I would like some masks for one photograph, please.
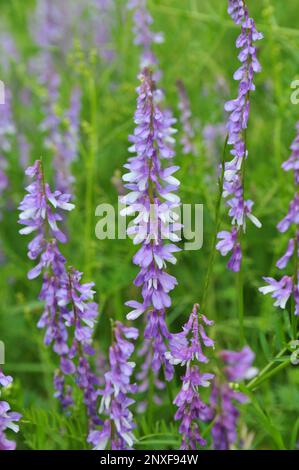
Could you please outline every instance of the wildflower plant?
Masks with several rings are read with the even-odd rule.
[[[205,326],[210,326],[214,323],[207,319],[204,314],[199,314],[199,305],[195,304],[189,318],[187,323],[183,326],[183,331],[172,335],[169,343],[170,351],[167,351],[165,355],[171,364],[185,366],[185,374],[181,377],[182,383],[182,388],[176,397],[173,402],[178,408],[174,419],[180,421],[179,432],[182,436],[181,450],[194,450],[201,446],[207,445],[205,439],[201,436],[198,422],[205,422],[211,420],[214,415],[210,406],[204,403],[200,396],[200,386],[205,388],[210,386],[210,381],[214,378],[214,374],[201,372],[199,364],[203,364],[208,363],[208,359],[203,351],[203,347],[214,348],[214,341],[208,337],[205,331]]]
[[[267,285],[259,288],[259,291],[264,294],[270,294],[275,301],[274,306],[279,307],[284,310],[291,296],[293,300],[294,310],[293,312],[295,316],[299,315],[298,267],[298,241],[299,233],[298,229],[299,217],[299,194],[298,190],[299,184],[299,121],[296,126],[297,134],[291,145],[291,155],[282,165],[282,169],[287,172],[294,171],[294,178],[295,194],[289,205],[288,211],[286,215],[277,225],[277,229],[280,233],[291,232],[286,251],[282,257],[276,263],[276,267],[280,270],[285,270],[288,266],[293,275],[284,274],[279,280],[271,277],[262,277]]]
[[[135,426],[132,412],[130,411],[130,407],[134,404],[134,400],[130,395],[136,393],[137,387],[130,382],[135,364],[129,360],[134,350],[134,344],[130,341],[138,339],[138,329],[124,326],[121,322],[116,322],[113,328],[113,340],[109,350],[109,358],[110,368],[105,374],[105,383],[104,390],[101,390],[102,399],[99,411],[100,416],[106,416],[101,430],[95,430],[91,431],[88,437],[88,441],[93,445],[95,450],[104,450],[107,446],[112,450],[132,450],[135,439],[133,434],[133,430]]]
[[[98,306],[93,300],[94,294],[93,283],[81,284],[82,274],[73,268],[67,268],[65,259],[59,250],[59,243],[65,243],[67,238],[58,225],[62,218],[61,211],[70,211],[75,207],[70,202],[70,195],[56,191],[52,192],[48,184],[45,180],[41,161],[37,160],[33,165],[27,169],[26,174],[34,180],[27,188],[27,194],[19,206],[20,212],[19,223],[26,226],[19,231],[23,236],[35,232],[35,236],[28,246],[28,257],[32,260],[39,260],[35,267],[29,271],[28,278],[33,279],[43,274],[43,283],[39,298],[44,304],[44,310],[37,327],[45,329],[44,343],[48,346],[52,345],[54,351],[60,358],[59,369],[55,372],[54,381],[55,395],[60,401],[64,409],[73,404],[72,389],[66,379],[70,376],[75,376],[77,385],[82,391],[91,430],[99,422],[97,414],[98,380],[90,368],[89,356],[94,354],[91,344],[93,330],[98,312]]]
[[[240,51],[238,58],[242,64],[234,74],[234,79],[239,81],[238,97],[225,103],[225,109],[229,114],[227,125],[228,138],[227,142],[231,147],[232,160],[224,164],[223,187],[223,195],[229,208],[229,215],[231,219],[232,227],[231,231],[219,231],[217,248],[224,257],[231,252],[231,257],[228,263],[228,268],[235,272],[240,271],[242,257],[241,240],[241,235],[246,229],[246,218],[250,219],[257,227],[261,226],[260,222],[252,213],[253,201],[244,197],[244,188],[245,166],[248,155],[246,136],[250,110],[250,93],[255,90],[254,79],[254,74],[260,72],[261,67],[257,57],[256,41],[262,40],[263,35],[256,29],[254,20],[250,18],[248,10],[244,0],[229,0],[228,12],[236,25],[241,26],[241,33],[237,39],[236,46]]]
[[[244,380],[253,378],[257,373],[257,369],[251,366],[255,356],[247,345],[240,351],[235,351],[223,350],[219,355],[225,366],[222,370],[224,377],[224,381],[218,377],[214,380],[210,400],[211,405],[214,414],[213,419],[213,424],[211,432],[214,450],[230,450],[232,446],[237,444],[238,436],[238,428],[240,413],[238,408],[238,404],[243,404],[248,402],[248,397],[243,393],[234,388],[234,385]]]
[[[0,400],[0,451],[5,450],[15,450],[16,446],[16,442],[8,438],[7,434],[7,430],[11,430],[16,433],[19,431],[19,425],[17,424],[23,416],[19,413],[11,411],[10,406],[7,401]],[[1,397],[1,389],[5,388],[11,385],[13,381],[12,377],[4,375],[4,374],[0,368],[0,399]]]
[[[129,192],[121,200],[127,206],[120,214],[127,215],[137,213],[128,229],[128,235],[132,236],[134,245],[141,244],[141,247],[134,256],[133,261],[140,269],[134,283],[142,289],[142,301],[131,300],[125,304],[133,309],[127,315],[127,320],[134,320],[144,313],[148,316],[144,335],[146,339],[150,341],[153,349],[152,364],[153,371],[157,374],[163,366],[165,375],[168,380],[172,377],[173,367],[165,360],[166,344],[170,336],[165,320],[166,310],[171,304],[170,293],[177,283],[176,279],[166,272],[166,263],[176,263],[174,255],[179,249],[173,242],[179,241],[179,237],[176,233],[180,228],[175,210],[180,204],[180,199],[175,193],[179,186],[179,182],[173,175],[179,168],[170,163],[174,156],[173,119],[169,119],[160,109],[156,101],[156,93],[155,84],[150,69],[144,69],[139,78],[141,83],[138,88],[137,109],[135,115],[136,129],[130,139],[132,145],[129,150],[137,155],[130,157],[125,167],[129,171],[122,177]]]

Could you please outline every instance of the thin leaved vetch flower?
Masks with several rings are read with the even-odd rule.
[[[134,42],[140,49],[139,70],[143,76],[143,70],[148,70],[147,75],[150,70],[151,78],[155,83],[154,99],[157,109],[160,102],[161,106],[159,107],[158,120],[163,124],[164,130],[162,133],[163,137],[159,141],[165,140],[166,148],[170,149],[173,144],[171,135],[173,131],[171,127],[175,122],[171,109],[163,109],[162,102],[164,97],[164,93],[161,89],[157,87],[157,82],[162,78],[162,72],[159,66],[159,62],[157,57],[153,50],[154,44],[159,44],[165,41],[162,33],[156,33],[151,30],[153,19],[147,8],[147,0],[128,0],[127,7],[133,11],[133,26]],[[162,389],[165,385],[158,377],[161,366],[164,363],[164,368],[165,376],[170,379],[172,375],[172,368],[169,364],[165,364],[164,357],[165,339],[170,336],[165,323],[165,312],[162,312],[157,316],[155,312],[149,312],[145,319],[146,323],[144,332],[145,340],[137,354],[143,358],[141,369],[137,374],[140,392],[144,392],[148,389],[150,380],[153,380],[156,389]],[[170,262],[176,262],[171,251],[161,257],[157,252],[153,261],[160,263],[164,263],[163,256],[167,256]],[[135,117],[137,126],[135,133],[136,138],[138,134],[138,127],[142,131],[142,125],[138,126],[139,113],[142,118],[142,100],[141,98],[138,107]],[[147,145],[145,135],[140,134],[139,151],[136,147],[137,152],[146,154],[146,148],[142,149],[142,142]],[[136,315],[142,314],[138,303],[131,303]],[[133,262],[140,265],[143,252],[139,251],[139,261],[137,258],[137,252]],[[152,288],[155,290],[156,279],[145,279],[144,283],[153,283]],[[171,167],[170,172],[167,176],[169,180],[175,181],[171,174],[175,171]],[[160,403],[160,399],[155,393],[153,398],[156,403]],[[146,400],[138,406],[141,411],[146,405]],[[152,339],[156,335],[154,350],[153,348]],[[141,236],[146,235],[148,228],[146,227]],[[169,299],[164,295],[164,301],[169,303]],[[152,174],[158,170],[154,165]],[[144,253],[148,252],[147,257],[151,253],[146,249]],[[140,281],[136,278],[135,282],[137,282],[141,285]],[[151,201],[151,204],[156,204],[156,201]],[[154,365],[151,373],[151,365]],[[140,189],[143,184],[141,180]],[[147,225],[144,219],[143,223]],[[162,158],[166,157],[161,154]],[[145,115],[143,119],[145,122]]]
[[[204,403],[200,396],[199,387],[209,387],[211,381],[215,375],[208,373],[201,373],[199,363],[207,363],[208,359],[203,351],[204,347],[214,347],[214,343],[207,335],[205,331],[205,326],[214,324],[203,315],[199,315],[199,305],[195,304],[189,318],[187,323],[183,326],[183,331],[177,334],[173,334],[169,343],[170,349],[165,355],[171,364],[185,366],[185,374],[181,377],[182,381],[182,388],[176,397],[173,402],[178,408],[174,419],[180,421],[179,432],[182,436],[182,440],[181,449],[188,450],[194,450],[199,446],[203,446],[207,443],[202,437],[199,430],[198,421],[206,422],[212,418],[213,413],[210,407]]]
[[[122,210],[121,215],[138,213],[128,230],[128,234],[133,237],[134,244],[143,244],[134,257],[132,262],[141,268],[134,283],[142,288],[142,303],[134,300],[126,303],[133,310],[126,316],[130,320],[134,320],[147,311],[147,322],[145,330],[145,338],[150,340],[153,351],[152,369],[156,375],[163,366],[165,375],[168,380],[172,377],[173,368],[165,359],[166,343],[170,336],[165,321],[165,310],[171,306],[170,292],[177,283],[176,279],[166,272],[166,262],[176,263],[173,253],[180,251],[178,247],[168,241],[174,242],[179,240],[177,232],[182,227],[177,221],[177,215],[175,211],[180,205],[180,199],[175,193],[179,186],[179,182],[173,175],[179,168],[170,164],[174,154],[173,146],[174,142],[172,135],[174,131],[172,127],[173,120],[161,111],[155,100],[155,85],[150,70],[145,69],[140,76],[141,83],[138,89],[137,108],[135,115],[136,129],[130,139],[132,145],[129,150],[137,155],[130,157],[125,166],[129,171],[122,177],[129,192],[121,201],[127,206]]]
[[[164,37],[162,33],[155,33],[151,31],[151,26],[154,21],[147,8],[147,0],[128,0],[128,8],[133,10],[133,24],[134,44],[138,45],[141,49],[140,62],[140,70],[146,67],[151,67],[154,71],[154,78],[157,82],[161,76],[161,72],[158,68],[158,60],[152,48],[155,43],[158,44],[164,42]]]
[[[68,376],[73,375],[76,383],[83,393],[83,397],[89,419],[89,428],[93,429],[99,422],[97,414],[98,380],[90,368],[89,357],[93,352],[91,345],[92,334],[98,311],[98,306],[93,300],[94,294],[93,283],[82,284],[81,279],[83,275],[73,268],[67,268],[65,259],[59,250],[58,242],[65,243],[66,237],[59,227],[62,217],[61,212],[71,210],[75,207],[70,202],[70,196],[59,191],[52,192],[49,186],[44,180],[44,176],[41,161],[37,160],[33,166],[28,168],[26,174],[34,180],[26,189],[28,193],[24,198],[19,207],[20,213],[19,223],[25,226],[19,233],[26,235],[35,232],[35,236],[28,246],[28,257],[33,260],[39,259],[36,266],[28,272],[29,279],[33,279],[43,274],[43,283],[39,298],[44,302],[44,310],[37,327],[45,329],[44,344],[53,346],[53,350],[60,358],[60,366],[54,377],[55,396],[60,399],[62,405],[65,409],[73,403],[71,387],[68,383]]]
[[[237,403],[242,404],[248,401],[247,397],[242,393],[235,390],[230,382],[238,383],[246,379],[250,379],[256,375],[258,370],[252,366],[255,355],[247,345],[240,352],[224,350],[219,355],[225,365],[223,371],[225,378],[228,382],[224,382],[217,378],[213,382],[210,400],[211,405],[214,411],[213,426],[211,431],[213,442],[213,448],[216,450],[228,450],[237,442],[238,438],[237,430],[240,413],[237,407]]]
[[[282,257],[276,262],[276,267],[281,270],[285,269],[290,264],[291,264],[291,271],[292,275],[284,275],[278,280],[271,277],[263,277],[264,281],[268,284],[258,289],[264,294],[270,293],[273,299],[275,299],[274,305],[284,310],[290,297],[293,296],[295,308],[293,313],[299,316],[299,299],[298,266],[299,250],[298,252],[299,230],[299,121],[296,126],[297,133],[295,138],[291,145],[291,156],[282,165],[283,171],[294,171],[294,176],[295,194],[289,205],[288,213],[277,225],[277,229],[281,234],[291,229],[291,234],[287,246],[286,251]],[[291,263],[291,259],[295,259],[295,263]]]
[[[6,432],[9,429],[17,433],[19,431],[19,427],[16,423],[21,419],[22,415],[18,413],[10,411],[10,405],[5,401],[0,401],[0,451],[4,450],[6,451],[11,450],[15,450],[16,446],[16,442],[8,439]],[[11,384],[13,380],[11,376],[5,376],[0,368],[0,399],[1,397],[1,388],[7,387]]]
[[[194,128],[191,121],[192,115],[190,103],[184,83],[180,80],[177,81],[177,86],[179,98],[179,102],[178,106],[180,113],[180,121],[182,129],[182,135],[180,140],[182,147],[182,152],[185,154],[192,154],[193,156],[197,156],[196,148],[194,143],[195,133]]]
[[[134,346],[130,340],[136,340],[138,336],[138,329],[124,326],[121,322],[116,322],[113,328],[113,342],[109,350],[109,356],[110,370],[105,373],[105,386],[103,391],[101,391],[102,399],[99,411],[100,417],[106,416],[103,426],[101,430],[93,430],[89,435],[88,442],[92,444],[95,450],[102,450],[107,447],[112,450],[123,450],[132,449],[134,442],[133,428],[135,427],[130,407],[135,401],[129,396],[136,393],[136,386],[130,383],[135,364],[129,360],[134,350]]]
[[[232,146],[231,154],[233,157],[231,161],[225,163],[223,189],[223,195],[227,200],[226,204],[229,208],[229,214],[233,226],[231,235],[227,232],[220,232],[218,237],[223,240],[216,245],[223,256],[232,250],[232,257],[228,264],[228,268],[236,272],[240,270],[242,255],[240,241],[241,231],[246,231],[246,218],[248,217],[258,228],[262,225],[252,213],[253,201],[244,199],[244,172],[245,164],[248,154],[246,143],[246,130],[248,125],[250,106],[250,92],[255,89],[253,81],[255,73],[260,72],[261,67],[257,59],[255,42],[264,37],[256,29],[254,21],[249,15],[247,7],[244,0],[229,0],[229,6],[228,11],[235,23],[241,26],[241,32],[235,44],[240,51],[238,57],[241,65],[234,75],[234,79],[240,82],[238,89],[238,98],[225,103],[225,109],[229,114],[227,126],[228,138],[228,144]],[[228,244],[224,245],[227,239]]]

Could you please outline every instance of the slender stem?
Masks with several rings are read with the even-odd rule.
[[[96,118],[97,112],[97,99],[95,83],[93,77],[89,77],[90,115],[90,124],[89,147],[89,153],[86,162],[87,178],[85,200],[86,221],[85,230],[85,271],[88,278],[91,270],[90,264],[92,259],[92,242],[91,238],[92,228],[93,200],[94,178],[95,166],[95,162],[97,150]]]
[[[286,353],[288,349],[285,346],[276,356],[276,357],[261,370],[258,376],[251,380],[247,386],[250,390],[254,388],[259,381],[263,379],[263,377],[267,375],[269,371],[274,366],[278,359]]]
[[[286,368],[290,363],[289,357],[288,360],[287,360],[283,362],[266,374],[265,374],[255,382],[253,383],[251,383],[246,387],[250,390],[252,390],[259,386],[264,382],[273,376],[280,371]]]
[[[244,322],[244,291],[243,278],[243,274],[242,263],[241,263],[239,272],[237,272],[237,304],[239,320],[240,338],[240,343],[242,347],[245,344],[246,340],[245,341]],[[241,239],[240,242],[241,244]]]
[[[221,163],[221,172],[220,176],[218,180],[218,194],[216,202],[215,211],[215,229],[212,240],[207,270],[204,285],[204,287],[201,304],[201,311],[204,312],[206,305],[206,301],[210,283],[211,281],[215,259],[217,235],[219,231],[220,225],[221,220],[220,215],[221,204],[223,192],[223,185],[225,165],[225,157],[228,140],[228,136],[227,136],[224,144]]]
[[[148,400],[148,415],[149,423],[152,423],[153,421],[153,414],[154,394],[155,385],[154,380],[154,373],[152,369],[152,367],[149,372],[149,381]]]

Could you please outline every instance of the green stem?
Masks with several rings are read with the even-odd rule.
[[[289,357],[288,360],[287,360],[283,362],[266,374],[265,374],[254,383],[250,385],[250,383],[247,387],[247,389],[252,390],[259,386],[264,382],[279,372],[287,367],[290,363]]]
[[[204,287],[201,304],[201,311],[204,312],[206,305],[206,301],[210,283],[211,281],[215,259],[217,235],[219,231],[220,225],[221,220],[220,215],[221,204],[223,192],[223,185],[225,165],[225,157],[228,140],[228,136],[227,136],[224,144],[222,156],[221,167],[221,173],[218,182],[218,194],[216,202],[215,211],[215,229],[212,240],[206,276],[204,284]]]
[[[153,422],[153,409],[154,399],[153,401],[154,395],[154,391],[155,387],[154,380],[154,374],[152,369],[150,369],[149,383],[148,398],[148,415],[149,423],[152,424]]]
[[[86,221],[85,228],[85,272],[87,277],[90,277],[91,272],[92,248],[92,242],[91,238],[92,230],[93,200],[94,180],[95,164],[97,149],[96,118],[97,114],[97,99],[95,83],[93,77],[90,77],[88,83],[90,103],[90,124],[89,147],[89,152],[87,156],[86,165],[87,178],[85,200]]]
[[[266,376],[275,364],[280,357],[284,355],[287,351],[288,350],[287,347],[285,347],[278,353],[274,359],[261,370],[258,376],[251,380],[247,386],[247,388],[251,390],[254,388],[255,388],[256,384],[262,380],[263,381],[264,376]]]
[[[245,341],[244,322],[244,292],[243,279],[243,275],[242,262],[238,273],[237,274],[237,305],[239,318],[240,340],[241,347],[245,344],[246,340]]]

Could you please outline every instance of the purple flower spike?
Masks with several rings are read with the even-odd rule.
[[[172,243],[179,240],[177,233],[181,228],[174,210],[180,206],[180,199],[175,193],[179,186],[179,182],[173,175],[179,168],[171,164],[171,160],[174,156],[173,144],[174,140],[172,136],[174,130],[171,126],[175,121],[162,111],[156,101],[156,88],[150,71],[146,68],[140,76],[141,83],[138,89],[137,110],[135,114],[136,129],[130,138],[132,145],[129,150],[137,155],[130,158],[125,166],[129,170],[123,177],[126,187],[130,192],[122,198],[122,202],[126,204],[126,208],[120,213],[124,215],[138,213],[127,233],[132,236],[134,244],[142,244],[140,248],[133,258],[133,262],[141,268],[135,280],[135,285],[141,287],[142,301],[138,302],[133,300],[126,303],[132,309],[126,317],[130,320],[134,320],[147,311],[147,325],[145,331],[145,338],[150,341],[153,351],[147,351],[152,358],[151,365],[156,376],[162,367],[168,380],[172,375],[172,366],[165,360],[166,344],[170,336],[165,321],[165,310],[170,307],[171,303],[170,293],[177,284],[176,279],[165,271],[167,262],[174,264],[176,260],[173,254],[180,249]]]
[[[0,451],[5,450],[15,450],[16,446],[16,441],[8,440],[5,433],[6,430],[9,429],[15,432],[19,432],[19,427],[16,423],[21,419],[22,415],[18,413],[11,411],[9,404],[5,401],[0,401]],[[1,387],[6,387],[12,383],[12,377],[4,375],[0,368],[0,397],[1,395]]]
[[[34,279],[43,273],[43,283],[39,298],[44,304],[44,310],[37,327],[45,329],[44,341],[47,346],[52,345],[54,352],[60,357],[60,365],[54,376],[55,395],[60,401],[64,409],[73,404],[72,389],[69,383],[69,376],[73,377],[77,385],[83,394],[83,398],[89,420],[89,430],[93,429],[100,423],[97,411],[97,404],[99,393],[99,381],[90,368],[89,358],[94,352],[91,346],[93,332],[98,313],[98,307],[93,298],[95,293],[93,289],[94,283],[81,283],[82,274],[73,268],[66,269],[66,261],[59,249],[58,242],[66,242],[66,237],[59,227],[62,217],[61,212],[71,210],[75,207],[70,202],[70,196],[59,191],[52,192],[49,186],[45,181],[41,161],[36,161],[34,165],[28,168],[26,174],[34,180],[27,188],[28,193],[20,204],[20,214],[19,223],[26,226],[19,233],[24,234],[36,233],[35,238],[28,244],[28,257],[33,260],[39,259],[38,263],[28,274],[29,279]]]
[[[129,360],[134,350],[131,340],[136,340],[138,336],[138,329],[126,327],[117,321],[114,328],[114,341],[110,348],[109,353],[110,370],[105,373],[105,389],[101,392],[102,398],[99,413],[108,416],[105,421],[101,430],[93,430],[89,435],[88,440],[93,446],[95,450],[104,450],[107,446],[112,450],[128,450],[133,448],[135,438],[132,432],[135,426],[133,420],[133,416],[129,408],[135,401],[127,396],[136,392],[136,386],[131,384],[130,381],[135,364]]]
[[[228,144],[232,146],[231,154],[233,157],[231,161],[225,163],[223,189],[223,196],[227,199],[226,203],[229,208],[229,215],[233,225],[231,237],[225,235],[226,244],[218,242],[217,247],[223,256],[232,250],[232,256],[227,266],[231,270],[237,273],[240,269],[242,256],[239,238],[239,234],[242,229],[245,233],[246,227],[246,218],[250,219],[257,227],[261,227],[261,223],[252,213],[253,201],[244,199],[244,167],[248,154],[246,143],[245,135],[248,124],[250,107],[250,92],[255,89],[253,81],[255,73],[260,72],[261,68],[256,55],[256,49],[255,42],[259,40],[264,36],[256,30],[254,20],[249,15],[247,7],[244,0],[229,0],[228,12],[236,24],[241,26],[241,33],[236,42],[236,46],[240,51],[238,58],[241,65],[234,75],[234,79],[239,81],[238,96],[236,99],[229,101],[225,104],[225,109],[229,114],[227,126],[228,140]],[[220,232],[219,238],[223,238],[224,232]]]
[[[213,425],[212,430],[213,448],[216,450],[229,450],[237,442],[238,436],[237,431],[238,421],[240,413],[236,405],[238,403],[242,404],[248,401],[245,395],[235,390],[227,383],[222,383],[216,379],[213,384],[211,396],[211,405],[214,411]],[[225,365],[223,371],[226,378],[229,382],[239,382],[245,379],[249,379],[253,377],[257,374],[258,370],[251,366],[255,356],[248,346],[245,346],[240,352],[225,350],[221,351],[220,356]]]
[[[276,262],[276,267],[283,271],[290,263],[291,259],[298,258],[299,254],[298,250],[299,228],[299,194],[298,190],[299,184],[299,121],[296,125],[297,134],[290,147],[291,151],[290,157],[281,165],[285,172],[292,170],[294,174],[295,195],[289,205],[288,213],[277,225],[277,229],[280,233],[284,233],[293,228],[291,236],[289,239],[286,251],[282,257]],[[293,268],[293,276],[285,275],[279,280],[271,277],[262,277],[267,283],[267,285],[259,288],[259,291],[264,294],[270,293],[272,298],[275,299],[274,306],[280,307],[281,309],[285,309],[289,298],[293,297],[295,307],[294,314],[299,315],[298,275],[298,273]]]
[[[213,416],[213,412],[210,407],[203,402],[199,393],[199,387],[208,387],[214,375],[209,373],[201,373],[198,363],[207,363],[208,359],[203,352],[203,346],[210,347],[214,347],[214,342],[207,336],[203,325],[211,325],[212,323],[203,315],[198,314],[199,305],[195,304],[191,313],[188,322],[184,325],[182,333],[173,334],[169,343],[170,349],[165,355],[170,362],[175,365],[179,364],[186,367],[185,375],[182,378],[182,387],[175,399],[174,403],[178,408],[174,419],[180,421],[179,431],[182,436],[181,450],[195,450],[199,446],[203,446],[207,443],[201,436],[197,420],[205,422],[211,420]]]

